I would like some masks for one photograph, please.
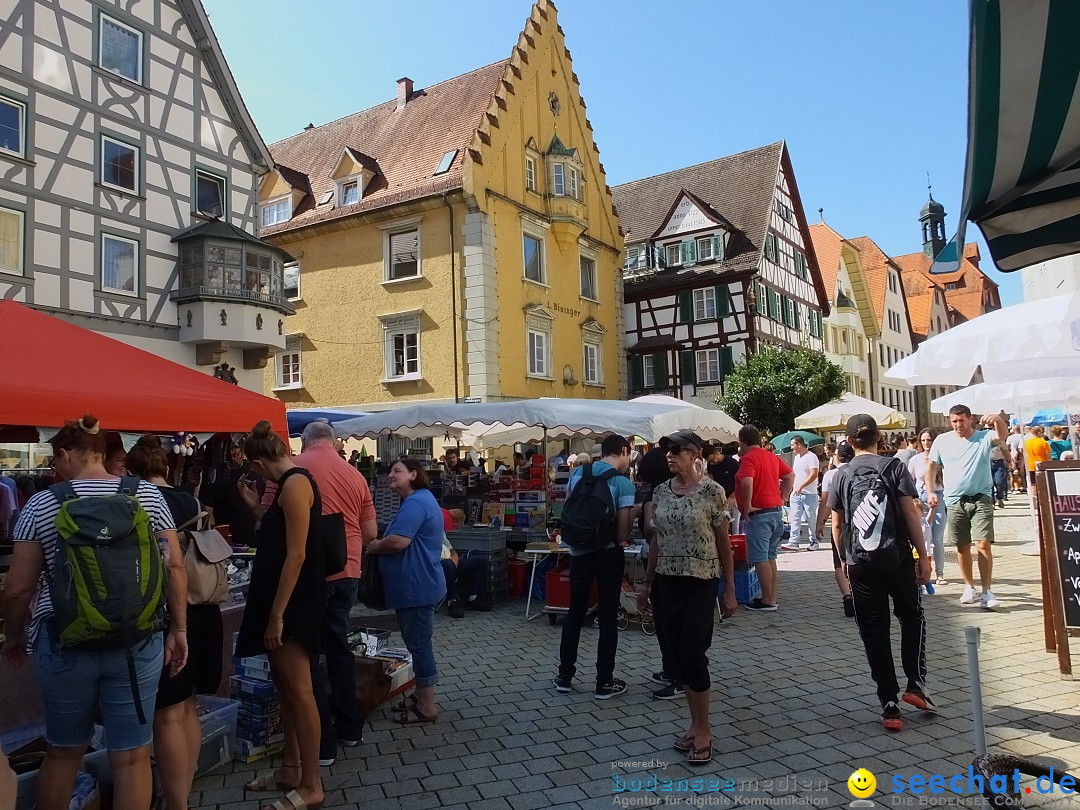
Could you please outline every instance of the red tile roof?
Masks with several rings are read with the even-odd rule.
[[[462,163],[510,61],[503,60],[424,89],[415,89],[402,110],[395,99],[330,123],[304,131],[270,146],[270,151],[287,182],[307,193],[290,221],[261,231],[265,237],[462,187]],[[318,204],[334,186],[332,174],[345,146],[365,157],[368,166],[378,169],[359,202],[345,207]],[[447,173],[432,176],[445,153],[458,150]]]
[[[875,316],[880,328],[884,328],[885,312],[885,302],[888,280],[888,266],[890,259],[870,237],[863,237],[849,238],[848,242],[859,251],[862,265],[873,304]]]
[[[843,237],[823,222],[812,225],[808,228],[818,260],[825,289],[829,297],[830,302],[834,303],[837,286],[837,280],[842,249]]]
[[[977,243],[967,243],[964,247],[964,257],[958,270],[947,274],[930,274],[931,259],[923,252],[894,257],[894,262],[903,270],[902,275],[918,274],[942,287],[948,304],[963,316],[965,320],[969,320],[994,309],[1000,308],[1000,300],[997,284],[984,274],[978,266],[980,255]],[[988,290],[991,295],[992,302],[989,307],[983,304],[984,295]],[[946,289],[950,283],[960,285],[953,289]]]

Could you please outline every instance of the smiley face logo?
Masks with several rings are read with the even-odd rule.
[[[873,773],[864,768],[861,768],[852,773],[847,782],[849,791],[855,798],[866,798],[872,795],[876,788],[876,779]]]

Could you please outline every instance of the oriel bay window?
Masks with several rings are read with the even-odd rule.
[[[420,320],[421,312],[414,312],[380,317],[384,330],[384,381],[421,380],[420,343]]]
[[[192,240],[182,245],[180,251],[180,288],[174,294],[175,298],[206,297],[254,300],[279,304],[284,302],[282,261],[268,245],[264,248],[254,245],[212,241]],[[296,294],[300,293],[296,277]]]

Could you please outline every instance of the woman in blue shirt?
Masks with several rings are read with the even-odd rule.
[[[384,584],[387,609],[395,609],[404,642],[413,657],[416,688],[410,699],[401,704],[398,722],[408,724],[435,722],[439,714],[434,693],[438,678],[432,643],[435,606],[446,594],[445,580],[440,562],[444,532],[442,511],[430,491],[427,473],[415,459],[401,459],[392,466],[389,475],[389,487],[403,499],[398,513],[386,530],[384,537],[369,544],[366,551],[380,556],[379,565]]]

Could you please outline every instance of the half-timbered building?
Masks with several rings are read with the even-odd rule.
[[[809,233],[788,151],[783,141],[768,146],[614,187],[613,194],[626,240],[624,319],[631,395],[658,392],[690,400],[713,401],[723,393],[723,380],[738,362],[762,342],[823,351],[823,316],[828,310],[828,301]]]

